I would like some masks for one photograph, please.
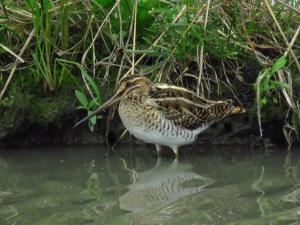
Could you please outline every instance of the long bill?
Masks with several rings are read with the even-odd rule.
[[[116,93],[116,94],[103,104],[100,106],[94,111],[82,119],[73,126],[73,128],[77,127],[79,125],[87,120],[88,120],[100,112],[104,110],[119,100],[120,100],[119,92]]]

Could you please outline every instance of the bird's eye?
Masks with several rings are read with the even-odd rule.
[[[131,82],[127,82],[126,85],[126,87],[131,87],[132,85],[132,83]]]

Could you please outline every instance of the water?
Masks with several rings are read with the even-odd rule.
[[[300,160],[299,150],[295,149],[293,154],[287,154],[285,150],[277,151],[251,151],[244,148],[229,148],[207,149],[200,151],[198,147],[191,147],[182,153],[179,161],[173,160],[172,154],[157,161],[154,147],[138,147],[132,150],[124,146],[119,146],[116,152],[106,157],[99,147],[27,149],[0,151],[0,225],[7,225],[49,225],[59,225],[63,224],[148,225],[168,224],[189,225],[231,225],[300,224]]]

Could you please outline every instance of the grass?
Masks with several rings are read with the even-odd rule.
[[[88,102],[100,103],[104,97],[111,94],[119,79],[123,76],[135,73],[150,75],[153,80],[166,82],[184,86],[208,98],[232,98],[241,105],[245,99],[257,107],[257,115],[262,135],[261,120],[265,118],[264,110],[269,107],[280,107],[287,113],[281,117],[286,121],[285,129],[288,134],[297,133],[300,124],[299,93],[300,68],[299,63],[300,48],[298,35],[300,27],[300,1],[275,1],[239,0],[203,1],[188,0],[180,1],[146,0],[142,1],[126,0],[119,1],[107,0],[74,1],[66,0],[56,1],[44,0],[8,1],[2,0],[0,8],[0,89],[3,93],[0,100],[7,97],[7,89],[19,85],[28,92],[39,93],[41,89],[44,95],[52,95],[66,88],[67,81],[71,80],[73,91],[77,90],[76,95],[79,99],[79,103],[89,113],[94,106],[89,108],[82,99],[86,98]],[[95,90],[91,85],[91,80],[99,86],[100,94],[95,97]],[[25,45],[31,31],[35,31],[31,41]],[[243,90],[250,90],[250,94],[246,94]],[[24,53],[20,53],[25,46]]]

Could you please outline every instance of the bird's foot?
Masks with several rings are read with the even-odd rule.
[[[161,146],[156,144],[155,146],[156,146],[157,153],[158,157],[160,157],[161,147]]]

